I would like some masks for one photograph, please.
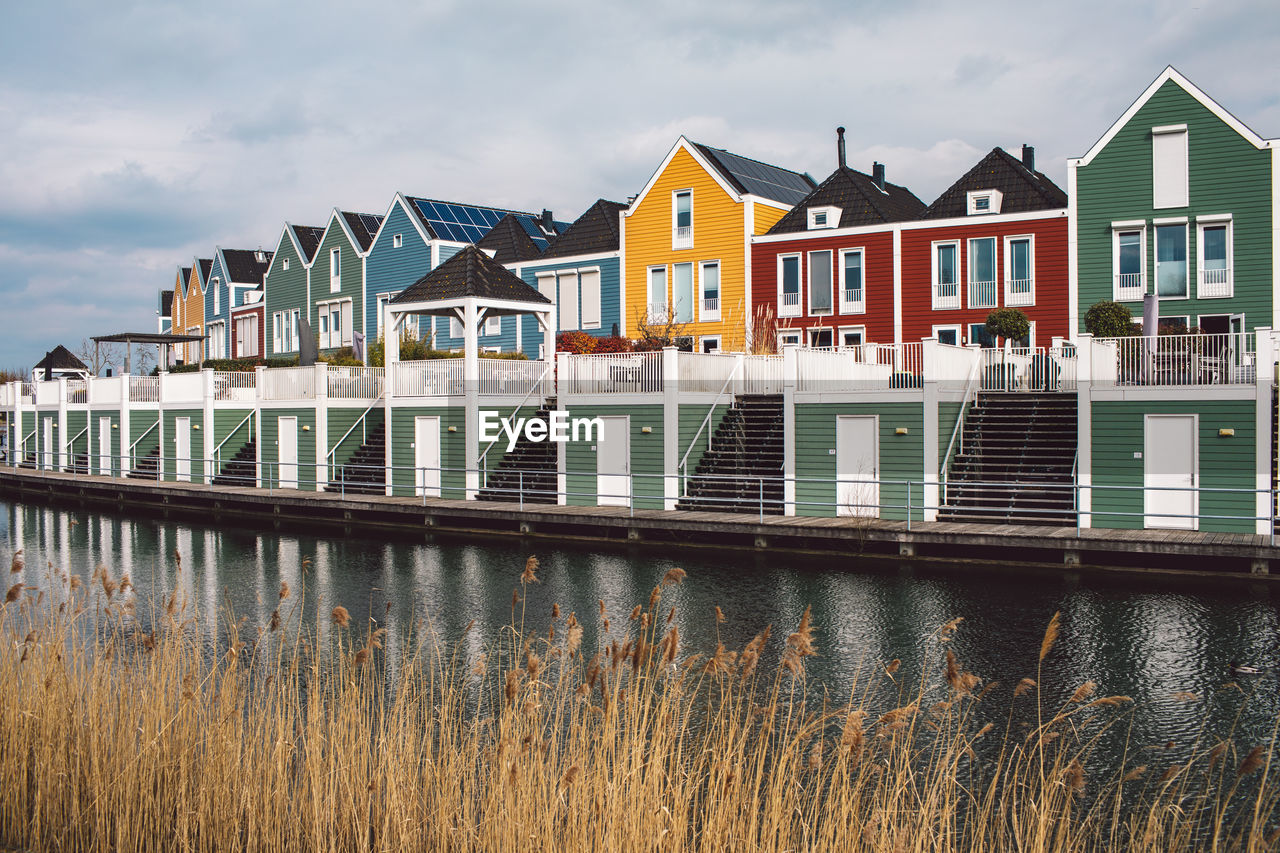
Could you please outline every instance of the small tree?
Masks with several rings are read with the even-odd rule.
[[[987,331],[997,338],[998,344],[1025,338],[1030,334],[1030,322],[1026,314],[1019,309],[1011,308],[998,308],[991,311],[988,315],[985,322]]]
[[[1134,325],[1132,316],[1128,307],[1112,300],[1104,300],[1096,303],[1087,310],[1084,320],[1086,331],[1097,337],[1124,337],[1134,334]]]
[[[634,346],[635,351],[654,351],[669,347],[678,346],[678,339],[688,338],[687,324],[676,320],[674,311],[669,311],[664,315],[650,316],[643,314],[637,319],[636,327],[640,335]]]

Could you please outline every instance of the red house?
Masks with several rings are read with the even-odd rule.
[[[1068,336],[1068,227],[1066,194],[1034,167],[1034,149],[1024,145],[1021,160],[996,147],[928,207],[915,222],[901,227],[900,279],[901,308],[894,341],[915,341],[935,335],[941,343],[996,345],[983,324],[988,313],[996,307],[1018,308],[1028,315],[1032,326],[1029,339],[1019,343],[1024,346],[1048,346],[1053,336]]]
[[[265,333],[263,288],[261,284],[258,288],[245,292],[242,305],[232,309],[231,314],[232,335],[231,340],[231,359],[247,359],[260,358],[264,356]]]
[[[753,238],[750,295],[755,329],[766,327],[770,318],[776,326],[777,345],[798,344],[817,347],[855,345],[870,342],[892,342],[895,338],[895,260],[897,224],[919,218],[926,206],[907,188],[886,182],[884,165],[876,163],[870,176],[845,165],[843,128],[839,128],[837,169],[763,235]]]

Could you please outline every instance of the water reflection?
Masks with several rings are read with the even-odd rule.
[[[1225,733],[1235,722],[1244,694],[1253,694],[1238,722],[1237,743],[1268,737],[1280,700],[1280,658],[1277,654],[1280,611],[1270,598],[1244,587],[1161,591],[1135,585],[1068,582],[1051,575],[937,576],[862,565],[851,558],[804,559],[769,555],[680,558],[645,551],[604,553],[539,547],[541,583],[531,586],[513,616],[544,632],[554,603],[584,622],[584,649],[605,640],[598,611],[602,601],[615,637],[628,631],[631,607],[643,602],[666,571],[678,564],[690,573],[684,584],[664,591],[664,609],[673,604],[684,650],[710,652],[718,641],[738,649],[767,624],[773,624],[773,655],[811,604],[820,656],[809,664],[810,677],[820,679],[837,702],[869,678],[883,679],[883,663],[901,657],[900,685],[912,693],[925,654],[938,655],[937,628],[957,616],[966,617],[951,646],[970,671],[1004,685],[991,693],[990,712],[1000,718],[1018,678],[1036,676],[1037,654],[1045,625],[1056,610],[1062,613],[1063,635],[1046,663],[1042,684],[1047,703],[1057,705],[1085,680],[1097,681],[1099,694],[1124,694],[1137,700],[1128,735],[1134,745],[1190,744],[1203,729]],[[99,563],[117,577],[128,572],[144,612],[174,596],[198,614],[202,639],[211,647],[225,636],[227,606],[254,632],[267,626],[276,610],[286,630],[295,632],[303,622],[330,636],[329,612],[340,604],[351,612],[354,629],[386,627],[386,658],[391,665],[403,654],[411,629],[421,623],[451,642],[461,638],[465,654],[477,657],[513,618],[512,597],[528,551],[511,541],[426,545],[374,539],[333,539],[199,526],[9,503],[0,505],[0,542],[24,551],[27,567],[9,580],[39,588],[48,582],[48,566],[76,574],[87,584]],[[1265,675],[1234,687],[1228,665],[1233,658],[1265,669]],[[716,624],[715,605],[722,607],[728,622]],[[291,590],[287,601],[278,599],[282,582]]]

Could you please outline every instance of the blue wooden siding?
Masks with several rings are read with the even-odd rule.
[[[431,246],[422,236],[401,204],[397,203],[392,208],[366,260],[367,296],[365,302],[363,331],[370,343],[378,338],[377,297],[381,294],[402,291],[431,270]],[[401,248],[395,248],[393,237],[401,234],[403,242]]]
[[[229,290],[225,271],[221,267],[221,253],[215,253],[209,279],[203,295],[206,333],[206,342],[208,343],[208,328],[211,323],[222,321],[224,330],[222,350],[218,352],[208,351],[207,358],[225,358],[229,357],[230,321]],[[218,312],[214,310],[214,293],[218,294]],[[218,283],[216,287],[212,284],[216,277]]]
[[[525,264],[521,271],[523,280],[537,290],[537,273],[541,272],[579,270],[599,267],[601,282],[601,322],[599,328],[580,330],[597,337],[610,336],[613,332],[613,327],[616,323],[621,331],[620,267],[618,255],[586,260],[571,260],[557,263]],[[521,349],[532,357],[536,357],[539,345],[542,341],[542,334],[538,327],[536,317],[530,315],[523,318]],[[581,318],[581,290],[579,286],[579,318]]]

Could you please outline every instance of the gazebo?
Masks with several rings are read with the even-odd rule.
[[[393,373],[399,356],[398,335],[404,319],[411,315],[442,316],[459,319],[463,329],[463,384],[465,399],[465,446],[466,488],[469,498],[479,489],[479,401],[480,367],[478,338],[480,325],[489,317],[534,314],[543,335],[544,360],[555,361],[555,306],[550,300],[481,250],[471,244],[387,302],[383,322],[385,337],[384,349],[388,383],[393,384]]]
[[[91,337],[95,344],[95,361],[97,358],[99,345],[105,343],[122,343],[126,344],[124,373],[131,374],[131,345],[135,343],[142,344],[155,344],[161,347],[159,366],[162,371],[168,366],[170,347],[190,342],[201,342],[201,364],[203,363],[204,343],[205,337],[201,335],[147,332],[127,332]]]

